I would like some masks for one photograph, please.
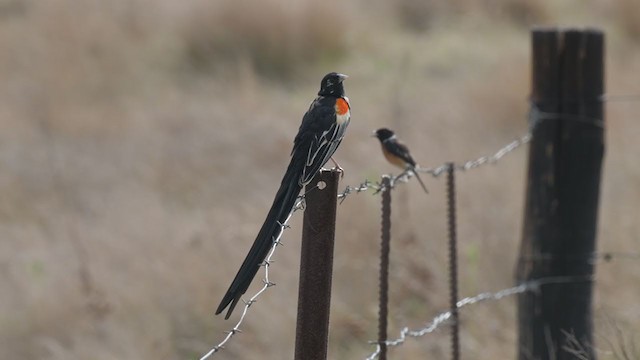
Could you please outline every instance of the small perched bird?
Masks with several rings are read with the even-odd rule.
[[[380,142],[383,154],[390,163],[405,170],[411,171],[417,178],[425,192],[428,192],[426,187],[419,176],[416,170],[417,165],[409,152],[408,147],[398,140],[394,132],[386,128],[380,128],[373,133],[372,137],[377,137]]]
[[[215,314],[219,314],[229,306],[225,319],[228,319],[241,297],[245,293],[269,251],[275,238],[277,238],[282,230],[282,226],[295,204],[297,198],[303,186],[309,183],[320,169],[332,156],[340,144],[350,121],[350,103],[344,92],[343,81],[349,76],[333,72],[328,74],[322,79],[318,96],[311,104],[308,110],[303,117],[301,125],[295,138],[290,161],[267,217],[244,261],[217,309]]]

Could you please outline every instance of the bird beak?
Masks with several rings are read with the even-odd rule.
[[[373,131],[371,135],[369,136],[373,137],[377,137],[377,135],[376,131]]]
[[[337,74],[338,78],[339,76],[340,81],[343,81],[349,77],[348,75],[344,74]]]

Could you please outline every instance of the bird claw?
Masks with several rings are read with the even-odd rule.
[[[333,158],[334,157],[330,157],[330,159],[334,164],[334,168],[331,170],[340,172],[340,178],[342,179],[344,176],[345,171],[344,170]]]

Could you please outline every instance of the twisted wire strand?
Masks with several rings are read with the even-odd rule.
[[[533,280],[511,287],[494,292],[487,292],[481,293],[472,297],[468,297],[458,300],[457,305],[458,309],[481,302],[496,301],[509,297],[527,292],[537,292],[541,286],[552,284],[561,284],[590,281],[595,279],[591,276],[564,276],[562,277],[550,277]],[[410,338],[418,338],[434,332],[451,319],[452,315],[450,311],[446,311],[437,315],[423,327],[418,329],[412,330],[407,327],[403,327],[398,338],[386,342],[387,347],[394,347],[402,345]],[[375,351],[368,356],[365,360],[373,360],[378,357],[381,348],[377,341],[370,341],[369,343],[377,345]]]

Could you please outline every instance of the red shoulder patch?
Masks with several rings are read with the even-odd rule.
[[[336,113],[339,115],[344,115],[349,111],[350,107],[348,102],[343,98],[338,98],[336,101],[335,110],[336,108]]]

